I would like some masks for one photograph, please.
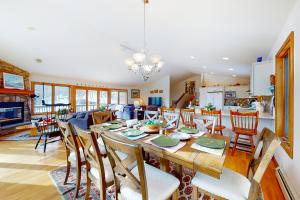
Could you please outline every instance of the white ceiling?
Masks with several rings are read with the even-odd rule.
[[[5,0],[0,0],[0,57],[33,73],[47,74],[51,75],[100,81],[108,83],[131,84],[136,84],[140,82],[138,78],[127,71],[124,61],[132,53],[121,48],[120,43],[125,44],[137,49],[142,48],[143,18],[143,4],[141,0]],[[269,52],[289,14],[295,0],[154,0],[150,0],[150,4],[147,9],[148,23],[147,33],[148,47],[154,53],[160,54],[165,61],[165,65],[160,74],[154,77],[158,78],[169,74],[174,79],[185,77],[190,74],[198,74],[203,72],[221,74],[236,74],[241,76],[250,75],[250,65],[259,56],[267,57]],[[229,61],[222,60],[223,56],[230,57]],[[37,58],[43,59],[42,63],[35,62]],[[203,64],[208,69],[202,69]],[[233,72],[227,69],[233,67]],[[191,54],[195,59],[190,59]]]

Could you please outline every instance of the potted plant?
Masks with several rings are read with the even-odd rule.
[[[207,104],[209,105],[205,106],[205,109],[208,111],[212,111],[217,109],[210,103]]]

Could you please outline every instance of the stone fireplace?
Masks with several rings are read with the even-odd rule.
[[[29,73],[19,68],[4,61],[0,60],[0,131],[7,128],[11,128],[16,126],[30,123],[31,117],[31,103],[29,77]],[[17,90],[15,91],[8,89],[3,88],[3,82],[2,78],[3,78],[2,74],[4,72],[24,76],[24,84],[25,90]]]

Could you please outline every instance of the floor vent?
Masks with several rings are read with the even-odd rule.
[[[279,167],[277,167],[275,171],[276,171],[275,173],[280,186],[286,200],[298,200],[297,195],[293,189],[286,176],[283,172],[281,168]]]

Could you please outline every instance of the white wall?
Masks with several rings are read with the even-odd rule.
[[[141,99],[142,99],[144,104],[147,105],[148,105],[148,97],[162,97],[162,105],[168,107],[170,106],[170,76],[166,76],[158,80],[153,82],[145,83],[144,85],[140,86],[141,94]],[[163,90],[163,93],[151,94],[150,93],[151,90]]]
[[[250,85],[250,76],[248,77],[242,77],[236,76],[238,77],[233,77],[230,75],[209,74],[208,74],[204,74],[203,77],[203,81],[202,81],[205,86],[225,86],[238,84],[243,85]]]
[[[295,101],[294,110],[294,157],[292,160],[281,147],[276,153],[275,157],[279,164],[287,175],[289,180],[292,184],[297,190],[298,195],[300,198],[300,190],[299,192],[300,184],[300,150],[300,103],[299,105],[300,99],[300,1],[297,1],[294,8],[289,17],[270,54],[270,58],[274,59],[277,52],[291,31],[295,31],[294,52],[294,86],[294,103]]]
[[[128,86],[115,84],[109,84],[101,82],[85,80],[81,79],[77,79],[67,78],[55,76],[50,76],[41,74],[37,74],[34,73],[30,74],[30,81],[40,82],[51,83],[56,83],[73,85],[86,86],[96,87],[107,88],[126,89],[128,89],[128,103],[130,104],[134,103],[134,99],[131,99],[131,89],[136,89],[137,87]]]

